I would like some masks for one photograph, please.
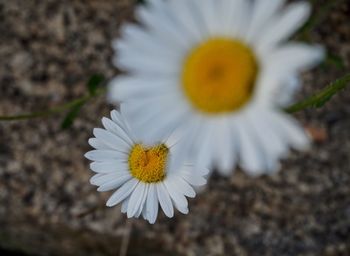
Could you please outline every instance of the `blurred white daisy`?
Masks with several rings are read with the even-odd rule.
[[[301,150],[309,146],[309,140],[303,129],[289,116],[280,109],[290,103],[294,92],[301,85],[298,76],[301,71],[312,67],[321,61],[324,55],[323,47],[311,46],[304,43],[286,43],[287,39],[304,24],[310,14],[310,5],[306,2],[298,2],[286,5],[284,0],[170,0],[164,1],[150,0],[148,5],[136,9],[136,17],[142,25],[129,24],[123,27],[122,38],[112,43],[116,53],[114,60],[115,65],[127,72],[126,75],[118,77],[111,82],[109,89],[109,99],[115,103],[123,102],[130,122],[143,137],[146,133],[147,139],[177,128],[184,132],[187,149],[182,152],[193,152],[196,163],[211,167],[216,167],[224,174],[230,174],[237,163],[252,176],[279,170],[279,159],[286,155],[290,147]]]
[[[86,152],[85,157],[93,161],[90,166],[91,170],[97,173],[90,180],[91,184],[98,186],[98,191],[103,192],[112,190],[116,190],[107,202],[107,206],[112,207],[122,202],[122,212],[127,214],[128,218],[142,216],[152,224],[156,221],[159,203],[167,217],[171,218],[174,214],[174,207],[184,214],[188,214],[188,202],[185,196],[193,198],[195,195],[195,191],[192,186],[201,186],[207,183],[204,177],[209,171],[198,172],[193,170],[193,167],[189,165],[183,165],[176,162],[176,146],[177,138],[173,136],[165,140],[157,140],[151,145],[143,143],[135,138],[126,122],[118,111],[111,111],[111,119],[103,118],[102,122],[105,129],[97,128],[93,131],[95,138],[90,139],[89,144],[96,149],[87,153]]]

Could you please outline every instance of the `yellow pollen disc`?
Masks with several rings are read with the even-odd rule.
[[[135,144],[130,153],[128,161],[131,175],[137,179],[146,183],[155,183],[164,180],[166,173],[167,156],[168,156],[169,149],[163,144],[158,145],[150,148],[146,148],[141,144]]]
[[[185,61],[182,73],[182,82],[184,93],[194,107],[202,112],[212,114],[216,114],[235,111],[242,107],[250,100],[253,93],[254,86],[258,68],[257,62],[251,49],[239,41],[226,38],[213,38],[199,45],[190,53]]]

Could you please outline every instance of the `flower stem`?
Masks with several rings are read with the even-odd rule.
[[[318,108],[323,106],[336,94],[340,91],[346,88],[350,83],[350,73],[337,80],[330,84],[324,89],[318,93],[299,102],[285,109],[286,112],[291,113],[295,113],[308,108]]]
[[[51,116],[68,110],[74,107],[75,106],[83,104],[93,99],[94,98],[103,94],[107,91],[106,90],[105,88],[97,90],[94,94],[89,94],[82,97],[74,100],[63,105],[52,108],[45,111],[41,111],[25,114],[16,115],[8,116],[0,116],[0,121],[11,121],[22,120],[38,118],[43,118]]]

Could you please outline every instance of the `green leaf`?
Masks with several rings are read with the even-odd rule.
[[[343,69],[345,68],[345,64],[343,59],[341,57],[334,54],[329,53],[327,56],[326,60],[324,64],[326,66],[330,65],[334,65],[335,67],[339,69]]]
[[[95,95],[98,88],[102,83],[103,82],[105,81],[105,77],[103,75],[99,74],[95,74],[91,76],[87,84],[88,92],[89,90],[90,95]]]
[[[318,108],[322,107],[328,102],[332,99],[332,97],[338,93],[346,88],[350,83],[350,73],[348,74],[347,74],[341,78],[333,82],[320,92],[312,96],[285,109],[286,112],[290,113],[294,113],[298,112],[307,108]]]
[[[70,111],[69,111],[64,119],[61,124],[61,128],[63,129],[67,129],[71,127],[73,125],[74,121],[77,117],[81,109],[86,102],[84,101],[85,102],[81,102],[72,107]]]
[[[106,87],[101,87],[103,88],[98,88],[95,93],[95,95],[92,95],[88,94],[69,102],[59,106],[53,107],[53,108],[42,111],[12,115],[10,115],[4,116],[0,115],[0,122],[3,121],[15,121],[32,119],[37,118],[47,118],[54,115],[70,110],[76,106],[82,104],[82,105],[93,100],[95,97],[100,96],[106,93]]]

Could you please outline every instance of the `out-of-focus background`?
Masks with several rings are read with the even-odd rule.
[[[27,121],[0,122],[0,255],[118,255],[123,240],[127,241],[127,231],[131,231],[127,255],[350,255],[350,94],[348,89],[337,96],[322,109],[304,111],[295,115],[310,131],[315,141],[313,149],[307,154],[293,154],[283,165],[282,171],[278,174],[254,179],[238,171],[230,178],[213,177],[204,193],[190,201],[190,215],[176,214],[175,219],[167,219],[162,213],[156,224],[152,226],[141,220],[135,220],[131,229],[119,207],[109,209],[103,206],[110,193],[97,193],[89,183],[90,173],[87,160],[82,155],[90,149],[86,141],[92,134],[92,128],[100,125],[101,117],[108,114],[112,107],[106,104],[104,97],[98,97],[84,107],[71,128],[64,130],[60,127],[64,113],[47,118]],[[132,20],[134,0],[0,0],[0,115],[7,115],[32,112],[60,105],[86,94],[86,82],[91,75],[100,73],[109,78],[119,73],[111,64],[111,39],[117,37],[120,25],[127,20]],[[300,36],[304,40],[325,45],[330,55],[325,63],[317,69],[303,75],[305,86],[297,98],[301,99],[321,89],[327,84],[349,71],[350,63],[350,0],[313,0],[315,16],[313,28]]]

